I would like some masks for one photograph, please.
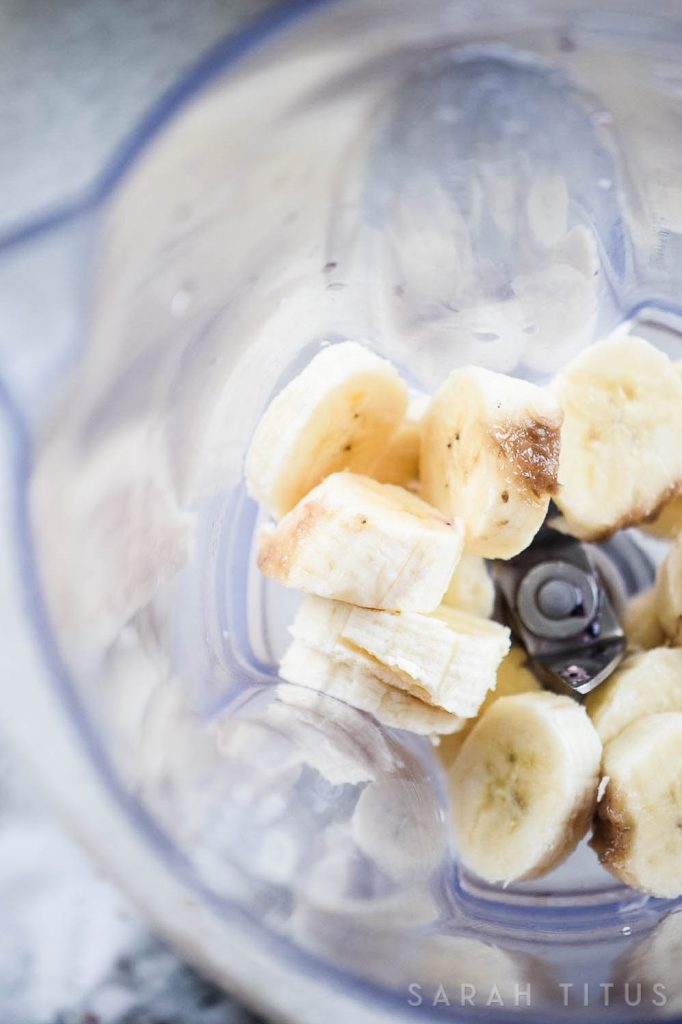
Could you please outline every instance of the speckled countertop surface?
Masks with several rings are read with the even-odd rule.
[[[150,932],[135,908],[97,870],[43,803],[18,763],[0,743],[0,1020],[4,1024],[258,1024],[258,1019],[200,977]]]
[[[34,0],[6,0],[0,6],[0,232],[72,196],[88,184],[147,107],[215,41],[275,4],[277,0]],[[198,976],[151,934],[135,909],[100,874],[43,803],[23,769],[0,741],[0,1017],[1,1024],[252,1024],[256,1019]]]

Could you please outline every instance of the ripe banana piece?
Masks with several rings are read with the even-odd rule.
[[[295,639],[285,653],[279,667],[279,674],[283,680],[319,691],[373,715],[378,721],[391,728],[396,728],[427,736],[451,733],[462,727],[463,720],[441,709],[427,704],[403,691],[388,685],[373,673],[367,665],[341,663]]]
[[[466,738],[485,712],[501,697],[517,695],[521,693],[540,692],[543,688],[528,666],[526,650],[518,644],[513,644],[509,652],[501,662],[497,672],[495,688],[488,693],[475,719],[467,719],[460,731],[441,739],[435,751],[446,770],[452,765]]]
[[[509,649],[510,635],[507,627],[443,606],[432,615],[416,613],[394,613],[355,607],[310,596],[302,604],[290,631],[295,639],[345,665],[358,665],[386,683],[462,718],[475,717],[489,689],[494,687],[498,665]]]
[[[449,783],[458,850],[464,865],[491,884],[540,877],[555,868],[569,855],[587,831],[595,808],[602,745],[583,708],[570,698],[543,691],[500,698],[486,712],[468,736],[450,772]]]
[[[451,521],[408,490],[349,472],[339,472],[331,475],[313,489],[275,526],[264,526],[259,541],[258,565],[263,573],[288,587],[366,607],[399,611],[434,611],[439,605],[462,551],[463,526],[460,520]]]
[[[622,625],[630,648],[648,650],[662,646],[666,641],[665,633],[658,618],[656,592],[653,587],[638,594],[627,603],[622,618]]]
[[[651,520],[680,489],[682,482],[682,377],[667,356],[642,339],[616,336],[587,348],[556,377],[552,387],[564,411],[559,479],[561,486],[555,501],[565,517],[567,532],[586,540],[604,540],[617,530]]]
[[[682,895],[682,772],[680,766],[680,751],[682,747],[682,712],[667,712],[650,715],[633,723],[604,747],[602,770],[608,781],[598,807],[591,844],[603,865],[626,884],[654,896],[671,899]]]
[[[460,558],[443,599],[443,603],[453,608],[486,618],[492,615],[495,598],[495,588],[485,561],[478,555],[464,553]]]
[[[585,707],[603,743],[608,743],[635,721],[650,714],[668,711],[682,711],[682,649],[661,647],[631,655],[611,677],[586,698]]]
[[[682,535],[680,535],[672,545],[664,561],[660,566],[658,570],[655,588],[657,617],[669,641],[676,645],[682,645]]]
[[[466,551],[488,558],[510,558],[527,547],[544,521],[550,498],[556,493],[562,413],[552,393],[525,381],[476,367],[455,370],[434,396],[423,418],[420,463],[422,497],[448,515],[464,518]]]
[[[275,518],[281,517],[324,478],[333,472],[348,468],[359,473],[369,472],[380,462],[387,444],[402,423],[408,404],[408,389],[392,365],[355,342],[345,342],[321,350],[302,372],[273,399],[259,422],[246,457],[245,474],[248,493],[268,509]]]

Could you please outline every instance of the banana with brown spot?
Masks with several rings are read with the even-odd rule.
[[[472,366],[455,370],[435,394],[423,418],[420,463],[423,497],[449,516],[461,516],[465,525],[465,546],[468,552],[489,558],[510,558],[526,548],[542,525],[551,497],[556,493],[562,413],[552,393],[525,381]]]
[[[407,490],[348,472],[330,475],[296,505],[276,526],[266,526],[260,533],[258,564],[262,572],[286,586],[308,593],[370,608],[398,611],[433,611],[439,606],[462,551],[463,527],[460,521],[452,521]]]
[[[603,772],[608,781],[597,809],[592,845],[604,866],[624,883],[653,896],[670,899],[682,896],[682,734],[682,712],[668,712],[648,716],[633,723],[604,747]]]

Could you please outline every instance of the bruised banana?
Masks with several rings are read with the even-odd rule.
[[[663,898],[674,898],[682,895],[682,777],[679,758],[682,747],[682,712],[665,712],[650,715],[632,723],[604,748],[602,771],[608,781],[597,809],[592,845],[604,866],[624,883],[651,895]]]
[[[562,413],[552,393],[525,381],[480,368],[470,367],[454,371],[434,396],[423,418],[420,463],[422,497],[449,516],[460,516],[465,522],[465,550],[487,558],[511,558],[529,545],[544,521],[550,498],[556,493]]]
[[[258,564],[263,573],[286,586],[308,593],[366,607],[399,611],[434,611],[440,604],[462,550],[463,528],[460,520],[451,521],[408,490],[349,472],[333,473],[310,492],[275,526],[266,526],[260,536]]]
[[[540,877],[559,865],[574,849],[588,829],[595,808],[602,746],[583,708],[570,698],[542,691],[500,698],[488,709],[467,738],[448,776],[458,849],[464,865],[488,882],[505,884],[517,880]]]

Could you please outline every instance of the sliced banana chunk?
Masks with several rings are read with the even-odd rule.
[[[631,655],[610,678],[587,697],[585,707],[603,743],[608,743],[636,720],[650,714],[667,711],[682,711],[682,649],[661,647]]]
[[[263,573],[288,587],[366,607],[399,611],[434,611],[439,605],[462,551],[463,526],[460,520],[448,520],[438,511],[407,490],[347,471],[330,475],[296,505],[276,526],[265,527],[260,536],[258,564]]]
[[[387,726],[427,736],[451,733],[462,727],[463,720],[439,708],[434,707],[386,684],[363,665],[341,663],[295,639],[286,651],[279,666],[279,674],[283,680],[319,691],[373,715],[380,722]]]
[[[567,531],[584,540],[602,540],[619,529],[648,521],[677,493],[682,483],[682,378],[667,356],[642,339],[631,337],[614,337],[587,348],[556,377],[553,388],[564,412],[559,478],[561,486],[555,501],[565,517]]]
[[[550,498],[556,493],[562,413],[552,393],[522,380],[474,367],[455,370],[435,395],[423,418],[420,458],[422,497],[449,516],[462,516],[465,526],[465,546],[468,551],[489,558],[511,558],[528,546],[544,521]]]
[[[668,712],[648,716],[633,723],[604,747],[603,771],[608,781],[597,809],[592,845],[604,866],[627,885],[661,898],[673,898],[682,895],[682,762],[682,712]]]
[[[501,662],[497,672],[495,688],[488,693],[475,719],[467,719],[463,728],[456,733],[446,737],[438,744],[436,752],[442,764],[448,769],[454,761],[467,737],[481,717],[495,701],[502,697],[541,691],[542,687],[529,667],[525,649],[517,644],[513,644],[509,652]]]
[[[655,589],[656,601],[656,614],[667,638],[675,645],[682,645],[682,534],[673,544],[658,571]]]
[[[315,356],[305,369],[272,400],[255,431],[246,459],[245,474],[248,492],[277,518],[289,511],[315,486],[329,474],[347,468],[359,473],[369,472],[380,461],[386,446],[402,423],[408,404],[408,389],[392,365],[355,342],[347,342],[325,348]]]
[[[498,699],[479,721],[466,740],[450,772],[449,781],[458,850],[465,866],[492,884],[539,877],[551,871],[569,855],[587,831],[595,807],[602,745],[584,710],[570,698],[546,692],[528,693]]]
[[[627,603],[622,618],[622,625],[630,648],[647,650],[661,646],[665,643],[666,637],[658,616],[656,592],[653,587],[635,596]]]
[[[462,718],[475,716],[490,688],[494,687],[497,669],[510,644],[509,630],[499,624],[442,606],[435,614],[404,613],[398,614],[355,607],[310,596],[303,603],[290,630],[293,638],[345,665],[355,665],[370,671],[384,682]]]
[[[495,590],[493,582],[484,559],[477,555],[465,553],[460,558],[443,599],[443,603],[453,608],[486,618],[492,615],[495,598]]]

